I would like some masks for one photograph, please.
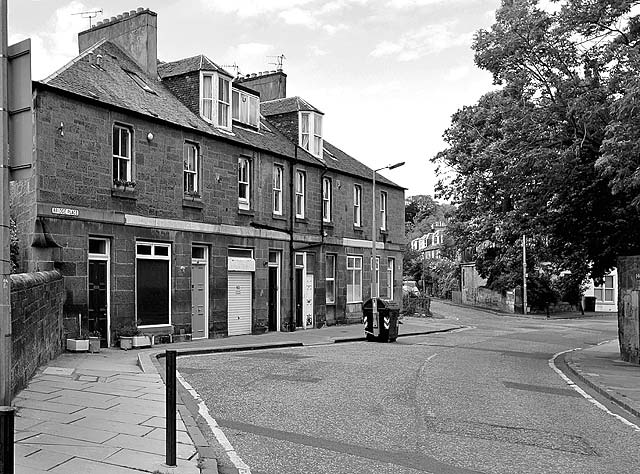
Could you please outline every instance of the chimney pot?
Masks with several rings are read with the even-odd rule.
[[[128,12],[123,12],[122,16],[126,18],[130,16],[130,13]]]
[[[109,22],[113,22],[116,21],[116,17],[115,16],[111,16],[113,17],[110,17]]]
[[[101,19],[100,21],[98,21],[94,27],[100,26],[103,22]]]
[[[121,13],[119,16],[118,14],[116,18],[119,20],[122,20],[123,19],[123,15]]]
[[[142,7],[138,7],[136,11],[138,13],[142,12],[143,10],[144,12],[144,8]]]
[[[136,10],[131,10],[129,13],[130,15],[134,15],[136,14]]]

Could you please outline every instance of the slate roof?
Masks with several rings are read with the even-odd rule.
[[[280,133],[276,131],[272,125],[265,129],[255,130],[234,126],[232,132],[215,128],[189,109],[165,87],[161,81],[151,79],[117,46],[109,42],[102,42],[91,48],[95,56],[100,53],[103,57],[100,68],[90,64],[88,58],[88,50],[77,57],[61,69],[41,82],[45,85],[140,114],[236,142],[240,144],[269,151],[290,157],[294,157],[294,145]]]
[[[260,108],[261,113],[266,117],[273,115],[302,111],[311,111],[316,113],[323,114],[321,111],[303,99],[297,96],[291,97],[262,102],[261,101]]]
[[[325,140],[324,141],[324,150],[323,157],[328,169],[361,177],[366,181],[371,181],[373,170],[348,154]],[[404,188],[377,173],[376,174],[376,182],[390,186],[403,189]]]
[[[39,83],[49,88],[62,91],[169,123],[235,142],[240,145],[258,149],[288,157],[315,166],[326,166],[331,170],[357,176],[365,180],[371,180],[372,170],[357,160],[325,140],[324,144],[325,152],[322,160],[315,157],[303,149],[296,146],[265,118],[261,117],[260,130],[233,123],[232,132],[216,128],[186,107],[160,80],[150,78],[116,44],[102,41],[75,58],[69,63]],[[319,111],[299,97],[294,97],[261,103],[261,113],[266,103],[266,110],[304,110]],[[172,63],[170,74],[178,74],[199,63],[193,58],[206,58],[203,56],[197,56]],[[89,50],[95,55],[102,54],[101,67],[89,63]],[[402,188],[378,174],[379,182],[395,187]]]
[[[158,73],[162,79],[163,78],[181,75],[197,71],[203,71],[220,72],[230,77],[234,77],[231,74],[204,55],[198,55],[193,57],[182,59],[177,61],[158,63]]]

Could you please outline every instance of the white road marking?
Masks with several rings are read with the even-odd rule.
[[[191,395],[198,404],[199,413],[206,421],[218,441],[225,451],[230,460],[237,469],[239,474],[251,474],[251,470],[243,461],[237,453],[215,420],[210,414],[206,405],[197,392],[181,375],[177,370],[176,375],[177,379],[181,384]]]
[[[582,348],[576,348],[556,353],[548,362],[548,365],[572,388],[582,396],[601,410],[617,419],[637,432],[640,432],[640,427],[623,417],[617,414],[612,412],[602,404],[596,400],[578,386],[557,367],[555,363],[556,358],[566,353],[581,349]]]

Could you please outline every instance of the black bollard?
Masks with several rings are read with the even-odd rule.
[[[7,406],[0,406],[0,474],[14,474],[14,424],[15,408]]]
[[[166,350],[166,427],[166,465],[172,467],[176,466],[176,350]]]

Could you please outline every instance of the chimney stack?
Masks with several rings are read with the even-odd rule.
[[[116,44],[153,79],[157,79],[157,14],[149,9],[138,8],[137,10],[133,10],[100,22],[93,27],[78,34],[79,53],[83,52],[101,40],[105,39]]]
[[[271,101],[270,100],[286,98],[286,81],[287,75],[280,69],[277,71],[266,71],[258,74],[254,73],[248,74],[243,77],[239,77],[234,81],[259,93],[261,102]]]

